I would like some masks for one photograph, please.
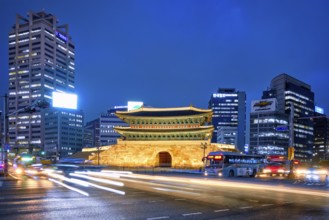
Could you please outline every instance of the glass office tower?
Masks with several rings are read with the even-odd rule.
[[[270,91],[264,94],[263,98],[270,98],[274,96],[276,97],[278,105],[278,111],[289,115],[293,105],[294,112],[293,115],[293,134],[290,140],[292,140],[295,150],[295,158],[305,161],[310,160],[312,155],[313,140],[314,136],[313,131],[313,122],[311,119],[314,115],[314,94],[311,89],[311,86],[287,74],[281,74],[272,79],[270,87]]]
[[[213,143],[217,143],[218,132],[220,128],[227,127],[231,130],[235,127],[237,129],[236,136],[236,141],[230,140],[234,143],[237,143],[237,149],[244,153],[245,141],[246,117],[246,93],[230,88],[219,88],[217,93],[213,93],[210,99],[209,104],[209,109],[212,109],[213,113],[212,122],[214,129],[212,140]],[[221,140],[221,138],[218,139]]]

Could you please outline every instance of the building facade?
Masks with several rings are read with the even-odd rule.
[[[27,149],[42,150],[45,146],[44,140],[48,139],[45,129],[45,110],[35,109],[35,111],[26,112],[21,110],[32,105],[38,100],[43,99],[52,104],[52,94],[54,91],[62,93],[74,93],[75,89],[75,46],[70,36],[67,24],[60,25],[56,16],[45,12],[39,12],[37,13],[29,12],[27,18],[17,14],[15,23],[9,34],[9,96],[8,100],[9,130],[10,146],[20,149]],[[55,112],[60,109],[54,109]],[[78,116],[81,113],[77,112]]]
[[[250,122],[250,142],[249,149],[252,154],[269,155],[282,155],[287,156],[287,153],[289,145],[289,118],[287,114],[277,111],[277,103],[276,98],[265,99],[252,101],[251,105]]]
[[[127,106],[116,106],[114,107],[109,109],[106,114],[102,114],[100,118],[100,146],[106,146],[116,144],[121,135],[120,134],[116,132],[114,128],[118,126],[124,127],[129,125],[114,114],[118,111],[127,111]]]
[[[45,130],[44,141],[44,149],[47,157],[57,157],[57,159],[69,156],[73,154],[82,150],[83,146],[83,112],[79,112],[75,110],[70,111],[68,110],[63,111],[59,110],[55,111],[54,110],[50,110],[45,112],[45,125],[44,132]]]
[[[121,135],[115,131],[114,127],[119,126],[128,126],[128,124],[117,117],[115,114],[118,111],[127,111],[127,106],[115,106],[109,109],[106,113],[102,113],[100,117],[94,120],[87,123],[85,127],[85,142],[84,147],[95,147],[112,145],[117,143],[117,140]]]
[[[84,127],[84,144],[83,144],[85,148],[98,147],[100,146],[99,137],[100,122],[99,118],[97,118],[93,120],[86,123],[86,124]]]
[[[277,99],[278,107],[278,111],[282,113],[290,114],[291,110],[293,110],[293,118],[292,122],[293,132],[290,133],[292,137],[290,139],[295,149],[295,158],[303,161],[307,161],[311,159],[312,155],[313,142],[314,138],[313,131],[313,121],[308,119],[314,116],[314,94],[311,89],[311,86],[287,74],[281,74],[272,79],[269,92],[267,92],[267,95],[271,95]],[[270,98],[268,97],[262,97],[265,98]]]
[[[238,129],[235,127],[230,127],[224,126],[226,127],[221,127],[218,129],[217,136],[217,143],[227,144],[231,144],[232,145],[237,146],[237,135]]]
[[[209,109],[212,109],[213,113],[212,122],[214,129],[212,140],[211,139],[212,143],[217,143],[218,130],[222,127],[228,127],[233,128],[231,127],[237,128],[236,138],[237,148],[242,152],[244,152],[245,142],[246,120],[246,92],[237,91],[234,89],[219,88],[217,93],[213,93],[210,99],[209,104]]]
[[[313,153],[313,157],[315,161],[325,160],[329,160],[329,116],[328,118],[325,114],[317,113],[316,111],[314,118],[313,117],[314,127],[314,140]]]

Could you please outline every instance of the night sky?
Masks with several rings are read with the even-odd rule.
[[[210,97],[219,87],[236,89],[247,93],[247,108],[249,112],[251,101],[260,98],[263,90],[269,87],[271,79],[281,73],[286,73],[300,80],[310,84],[315,95],[315,104],[325,109],[325,113],[329,114],[328,86],[329,82],[329,1],[325,0],[280,0],[249,0],[185,1],[173,0],[128,1],[92,0],[75,1],[61,0],[0,0],[0,72],[1,76],[0,94],[4,94],[8,88],[8,33],[15,21],[16,12],[25,16],[29,10],[36,12],[43,10],[56,15],[61,24],[69,24],[69,31],[76,48],[76,87],[79,98],[79,106],[85,113],[86,121],[92,120],[111,107],[117,105],[126,105],[127,101],[142,101],[149,106],[158,107],[177,107],[193,105],[202,108],[207,108]]]

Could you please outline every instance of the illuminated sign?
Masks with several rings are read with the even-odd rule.
[[[214,159],[217,160],[221,160],[222,158],[222,156],[220,155],[216,155]]]
[[[133,110],[135,110],[141,108],[143,106],[143,102],[133,101],[128,101],[128,111]]]
[[[284,125],[280,126],[278,126],[276,127],[276,131],[288,131],[289,129],[289,127]]]
[[[60,39],[66,42],[67,42],[67,37],[59,32],[57,30],[56,32],[56,36]]]
[[[274,111],[276,110],[277,102],[275,98],[272,98],[268,99],[256,100],[252,101],[251,106],[251,111],[252,113],[257,112],[261,112]]]
[[[317,106],[315,106],[315,112],[322,114],[324,114],[324,109]]]
[[[53,92],[52,94],[52,98],[53,104],[52,102],[53,107],[61,108],[72,109],[77,109],[77,96],[76,94],[62,93],[57,92]]]
[[[232,97],[236,97],[239,95],[237,94],[220,93],[214,93],[213,96],[213,98],[221,98]]]

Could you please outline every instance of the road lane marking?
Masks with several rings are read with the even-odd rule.
[[[187,200],[182,198],[178,198],[174,200],[178,201],[182,201]]]
[[[194,213],[186,213],[181,215],[184,216],[188,216],[195,215],[199,215],[203,213],[201,212],[196,212]]]
[[[168,216],[160,216],[162,217],[157,217],[147,218],[147,220],[152,220],[163,219],[167,219],[170,217]]]
[[[147,201],[150,203],[154,203],[158,202],[154,200],[152,201]]]
[[[240,207],[240,209],[249,209],[253,207],[251,206],[248,206],[244,207]]]
[[[262,204],[261,206],[265,207],[268,206],[272,206],[274,204]]]
[[[223,212],[231,210],[229,209],[223,209],[219,210],[214,210],[214,212]]]

